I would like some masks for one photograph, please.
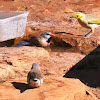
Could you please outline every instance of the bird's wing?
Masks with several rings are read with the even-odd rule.
[[[34,46],[41,46],[40,42],[39,41],[39,37],[38,36],[36,37],[32,37],[29,39],[29,43]]]
[[[39,69],[35,68],[36,69],[32,69],[29,73],[28,76],[30,79],[33,78],[43,78],[43,74],[42,73]]]
[[[36,76],[34,72],[32,74],[31,70],[28,74],[27,78],[30,80],[31,78],[35,78]]]
[[[92,19],[91,18],[89,22],[88,20],[88,24],[100,24],[100,19],[96,18]]]

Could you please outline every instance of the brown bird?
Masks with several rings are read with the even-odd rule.
[[[17,47],[27,46],[31,46],[29,45],[33,46],[44,47],[46,47],[50,45],[50,41],[53,36],[54,36],[56,35],[50,32],[46,32],[42,33],[42,34],[38,36],[32,37],[28,40],[25,39],[24,41],[26,42],[21,43],[19,43],[18,42]]]
[[[40,72],[40,68],[38,64],[39,63],[34,63],[32,66],[32,67],[28,74],[27,79],[28,86],[31,88],[39,87],[43,82],[43,75],[41,71]]]
[[[35,37],[31,37],[28,42],[29,42],[30,45],[33,45],[41,47],[45,47],[50,45],[50,41],[52,36],[53,38],[54,34],[50,32],[45,32],[40,35]]]

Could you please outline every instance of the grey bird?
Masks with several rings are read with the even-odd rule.
[[[46,47],[50,45],[50,41],[52,36],[53,38],[54,34],[50,32],[45,32],[40,35],[35,37],[31,37],[28,42],[29,42],[30,45],[33,45],[41,47]]]
[[[32,67],[28,74],[27,79],[28,86],[31,88],[35,88],[40,86],[43,82],[43,75],[41,71],[40,72],[40,68],[38,64],[39,63],[33,63]]]

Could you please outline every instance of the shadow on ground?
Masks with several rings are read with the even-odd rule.
[[[83,59],[75,65],[73,66],[71,70],[64,75],[64,77],[69,78],[76,78],[83,82],[85,84],[91,87],[100,87],[100,46],[97,47],[97,48]]]
[[[22,94],[25,90],[29,89],[28,88],[28,85],[24,83],[16,82],[12,82],[13,86],[17,89],[19,89]]]
[[[29,84],[18,82],[12,82],[12,83],[15,88],[20,90],[20,93],[22,93],[27,90],[30,89],[31,89],[33,88],[29,88],[28,85]]]

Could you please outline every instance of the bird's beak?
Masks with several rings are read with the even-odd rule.
[[[74,16],[72,16],[69,18],[74,18]]]
[[[55,36],[55,34],[51,33],[50,35],[51,37]]]

